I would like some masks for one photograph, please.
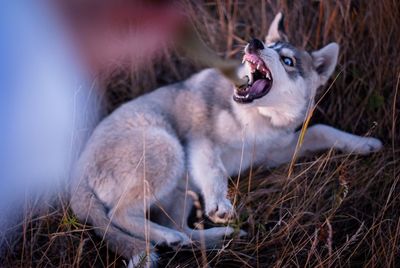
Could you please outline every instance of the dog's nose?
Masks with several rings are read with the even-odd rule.
[[[249,42],[249,47],[248,45],[249,52],[257,52],[255,51],[260,50],[264,49],[264,46],[262,42],[258,39],[255,38],[253,39]]]

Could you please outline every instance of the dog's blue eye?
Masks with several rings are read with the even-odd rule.
[[[281,59],[285,65],[291,66],[292,67],[294,66],[294,62],[293,61],[290,57],[282,56]]]

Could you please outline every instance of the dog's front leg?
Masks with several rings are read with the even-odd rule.
[[[189,142],[188,150],[189,171],[194,183],[200,190],[204,199],[206,215],[215,223],[227,223],[234,215],[232,204],[227,198],[228,183],[225,169],[219,155],[219,150],[209,139],[196,139]]]
[[[303,156],[318,151],[330,149],[337,149],[347,153],[358,154],[367,154],[372,152],[379,151],[382,147],[381,141],[375,138],[359,136],[342,131],[327,125],[317,124],[307,129],[302,143],[296,154],[298,156]],[[297,131],[294,136],[291,143],[285,148],[273,152],[271,160],[273,166],[288,162],[291,160],[296,150],[298,139],[300,135],[300,131]]]
[[[369,137],[365,137],[359,136],[342,131],[327,125],[319,124],[309,128],[306,133],[304,141],[301,149],[300,150],[301,153],[305,153],[308,151],[316,151],[326,149],[335,148],[347,153],[362,154],[366,154],[380,150],[382,147],[381,141],[375,138]]]

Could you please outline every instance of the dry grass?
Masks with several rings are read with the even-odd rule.
[[[239,218],[236,225],[249,233],[247,238],[228,241],[225,248],[206,251],[206,258],[211,267],[342,267],[395,267],[400,265],[400,129],[396,121],[400,110],[399,93],[400,65],[400,3],[394,0],[372,1],[249,1],[228,1],[186,2],[189,12],[205,41],[224,57],[240,57],[240,52],[246,41],[253,37],[263,38],[275,13],[281,10],[285,13],[287,33],[293,44],[310,49],[316,49],[331,41],[339,42],[341,48],[336,80],[329,92],[322,100],[312,121],[326,123],[357,134],[378,136],[385,143],[384,151],[365,157],[346,155],[330,151],[311,158],[298,160],[294,167],[292,174],[288,177],[288,165],[272,170],[253,169],[240,178],[240,183],[231,183],[231,198],[235,198]],[[15,241],[14,249],[5,255],[4,265],[8,267],[61,267],[78,266],[119,267],[124,264],[122,259],[107,249],[107,244],[93,234],[89,226],[82,226],[64,206],[61,200],[43,216],[38,217],[27,216],[23,225],[24,236]],[[155,63],[139,76],[137,72],[118,71],[113,74],[108,90],[109,110],[113,109],[122,102],[140,93],[184,78],[200,68],[171,52],[166,52],[162,60]],[[162,254],[161,267],[197,267],[201,262],[202,250],[183,250],[177,253],[167,251]]]

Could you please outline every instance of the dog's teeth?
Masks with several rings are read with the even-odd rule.
[[[260,70],[261,66],[261,64],[259,62],[257,65],[257,69]]]
[[[253,83],[253,75],[249,75],[251,76],[247,78],[249,78],[248,81],[248,85],[252,85]]]
[[[242,60],[242,64],[244,64],[246,60],[245,59],[244,57]]]
[[[266,74],[266,78],[270,80],[271,80],[271,77],[270,72],[267,71]]]

